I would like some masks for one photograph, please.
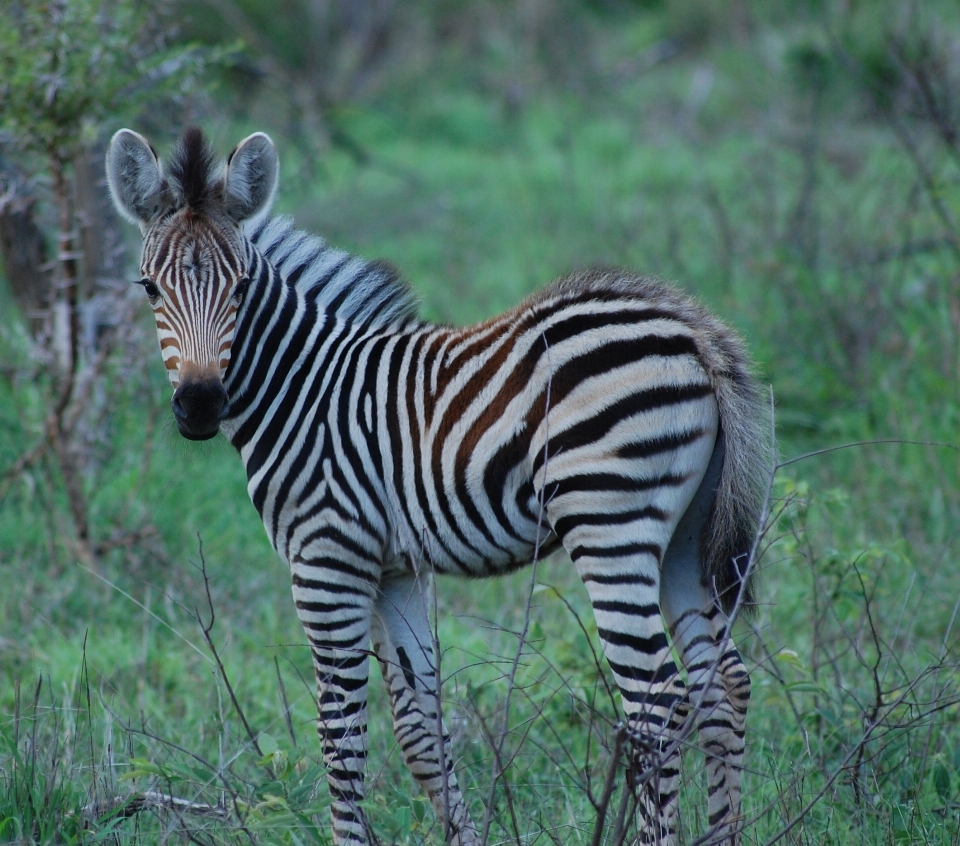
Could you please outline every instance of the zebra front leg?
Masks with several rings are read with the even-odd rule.
[[[332,800],[331,811],[334,844],[341,846],[364,846],[373,841],[361,805],[364,795],[364,777],[367,752],[367,690],[370,625],[374,588],[372,579],[364,578],[362,567],[350,567],[356,575],[346,576],[341,564],[334,573],[326,572],[321,564],[298,564],[293,565],[293,592],[298,614],[310,644],[317,682],[318,730]]]
[[[361,805],[364,795],[364,775],[367,752],[367,658],[346,658],[342,651],[313,647],[313,654],[317,677],[318,729],[332,802],[331,811],[334,842],[339,845],[359,846],[372,841]]]
[[[477,846],[479,838],[456,780],[450,740],[442,721],[432,634],[430,628],[425,584],[422,578],[409,573],[382,580],[374,609],[372,640],[388,689],[394,717],[394,732],[410,770],[427,794],[443,826],[447,842],[459,846]]]

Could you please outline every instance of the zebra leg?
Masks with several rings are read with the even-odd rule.
[[[670,846],[676,841],[677,801],[680,778],[680,742],[683,724],[687,711],[685,686],[671,657],[658,602],[659,582],[658,576],[659,558],[656,551],[620,556],[590,553],[580,542],[583,533],[573,529],[563,537],[590,595],[604,654],[619,688],[626,718],[632,758],[629,776],[632,787],[636,790],[643,827],[638,843]]]
[[[714,445],[707,426],[716,424],[716,408],[710,405],[702,412],[705,434],[668,453],[658,448],[663,439],[655,429],[632,449],[640,458],[620,457],[629,450],[600,447],[595,455],[570,447],[553,458],[543,481],[548,519],[577,567],[589,593],[605,655],[619,688],[627,724],[635,739],[633,780],[637,788],[643,825],[638,842],[671,846],[675,843],[682,744],[686,738],[687,690],[672,657],[660,605],[660,564],[676,525],[697,491]]]
[[[681,520],[665,555],[662,571],[661,601],[675,647],[688,674],[690,704],[695,714],[700,746],[705,756],[708,782],[708,843],[738,846],[742,829],[741,806],[741,788],[746,716],[750,693],[750,678],[730,635],[730,621],[719,606],[712,587],[704,584],[701,576],[699,547],[702,528],[708,516],[722,453],[719,449],[715,454],[700,489]]]
[[[325,573],[323,565],[298,562],[293,565],[293,593],[298,614],[310,644],[317,681],[318,731],[332,799],[331,812],[334,843],[340,846],[364,846],[373,840],[361,807],[364,796],[364,776],[367,751],[367,692],[370,625],[374,591],[373,582],[366,578],[361,567],[348,567],[356,576],[347,575],[342,563],[332,575]]]
[[[676,647],[688,672],[691,705],[694,709],[700,747],[705,755],[708,787],[708,821],[711,830],[705,843],[739,846],[742,831],[741,798],[746,717],[750,694],[750,679],[740,655],[729,636],[727,617],[715,603],[707,609],[689,610],[672,623],[671,629]]]
[[[629,776],[637,795],[642,824],[638,843],[672,846],[676,836],[678,791],[680,776],[680,742],[686,709],[686,689],[671,656],[659,603],[661,550],[666,546],[673,523],[663,509],[633,492],[582,492],[575,497],[563,493],[547,505],[549,519],[574,562],[590,596],[604,653],[621,694],[633,756]],[[583,502],[589,503],[591,512],[583,513]]]
[[[375,606],[372,633],[372,641],[389,693],[393,712],[395,735],[411,772],[426,792],[444,828],[448,842],[457,846],[475,846],[479,839],[455,777],[450,738],[442,722],[432,635],[429,623],[426,585],[422,578],[410,573],[382,580]]]

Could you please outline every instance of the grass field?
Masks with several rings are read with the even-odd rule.
[[[461,323],[495,314],[565,270],[597,263],[623,265],[675,279],[742,331],[775,398],[781,460],[759,566],[759,608],[737,631],[754,680],[745,790],[746,844],[960,844],[960,686],[957,673],[960,536],[960,262],[911,158],[892,130],[838,83],[820,101],[797,81],[796,57],[814,36],[789,26],[710,44],[639,73],[616,76],[618,54],[656,41],[643,16],[609,39],[611,72],[586,94],[534,88],[519,108],[450,65],[337,112],[338,125],[369,154],[363,164],[343,149],[307,150],[250,115],[208,121],[220,150],[258,128],[273,133],[281,155],[280,209],[337,245],[397,264],[423,298],[424,315]],[[290,597],[289,581],[248,502],[241,465],[224,441],[193,445],[179,439],[168,413],[168,390],[144,306],[97,390],[85,446],[91,521],[104,548],[95,567],[79,564],[69,545],[69,511],[54,466],[42,461],[0,485],[0,841],[37,843],[329,843],[309,658]],[[490,843],[613,843],[612,831],[596,841],[597,802],[609,767],[617,709],[584,592],[569,562],[559,556],[507,579],[474,584],[439,581],[436,604],[446,709],[476,821],[490,809]],[[373,680],[369,811],[385,844],[440,843],[432,812],[414,788],[391,735],[385,692]],[[43,423],[42,371],[0,286],[0,474],[31,448]],[[915,132],[947,209],[960,214],[956,162],[919,123]],[[705,828],[705,786],[696,749],[688,753],[681,815],[685,844]],[[194,804],[185,811],[149,804],[161,792]],[[114,799],[135,794],[148,808],[128,814]]]

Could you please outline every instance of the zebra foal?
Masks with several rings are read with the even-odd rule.
[[[141,281],[155,317],[163,361],[173,387],[172,410],[182,436],[200,441],[223,431],[245,462],[249,493],[274,547],[291,569],[295,605],[309,642],[316,671],[320,739],[332,798],[332,829],[337,844],[366,844],[372,839],[361,806],[367,750],[367,647],[371,642],[389,689],[396,736],[411,771],[430,797],[450,843],[472,846],[480,841],[457,782],[450,744],[439,715],[432,639],[421,580],[433,572],[477,577],[507,572],[563,545],[589,592],[605,655],[618,685],[636,758],[630,772],[639,800],[642,843],[675,843],[680,752],[690,714],[707,761],[709,823],[713,842],[738,843],[744,726],[750,681],[728,633],[729,613],[749,595],[742,567],[756,534],[769,459],[762,400],[740,342],[729,330],[685,296],[658,282],[617,270],[579,272],[555,282],[507,313],[466,329],[433,325],[416,318],[413,295],[390,267],[350,256],[269,213],[278,182],[278,158],[271,140],[261,132],[244,139],[223,163],[217,160],[198,129],[184,133],[165,166],[142,135],[123,129],[112,138],[106,161],[109,186],[120,213],[139,226],[143,237]],[[671,641],[686,670],[686,683],[670,657]]]

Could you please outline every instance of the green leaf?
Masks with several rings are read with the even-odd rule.
[[[265,732],[259,735],[258,740],[260,748],[264,756],[270,756],[281,750],[276,740],[269,734]]]
[[[938,762],[933,769],[932,776],[935,790],[942,801],[946,802],[950,801],[952,790],[952,780],[950,772],[942,762]]]
[[[785,686],[788,691],[798,693],[806,693],[823,694],[824,692],[821,686],[815,683],[807,681],[799,681],[797,682],[789,683]]]
[[[796,652],[788,649],[783,649],[774,656],[778,662],[796,669],[806,674],[807,668]]]
[[[411,811],[409,806],[404,806],[397,809],[394,814],[394,822],[396,829],[401,832],[409,831],[411,820]]]
[[[133,768],[119,777],[123,780],[127,780],[139,777],[149,776],[165,778],[169,778],[170,774],[163,768],[149,760],[137,758],[132,758],[129,763]]]

